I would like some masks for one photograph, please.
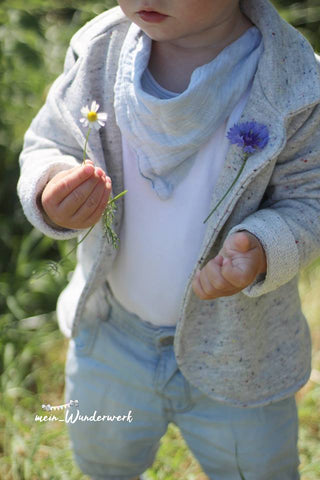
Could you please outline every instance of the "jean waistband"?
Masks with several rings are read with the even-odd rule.
[[[151,346],[159,348],[173,345],[176,326],[156,326],[142,319],[137,315],[128,311],[117,301],[112,293],[108,284],[106,286],[106,291],[107,301],[111,309],[109,315],[109,321],[115,325],[125,333],[129,333],[139,339]]]

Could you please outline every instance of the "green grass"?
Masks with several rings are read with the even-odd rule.
[[[306,316],[311,330],[313,343],[313,355],[312,364],[313,368],[310,381],[298,393],[296,397],[298,402],[300,426],[299,439],[299,446],[301,465],[300,471],[302,480],[319,480],[320,476],[320,320],[320,270],[318,260],[315,267],[311,268],[301,276],[300,287],[300,293],[304,312]]]
[[[53,314],[42,314],[54,311],[57,294],[66,285],[69,269],[73,267],[65,261],[58,275],[33,275],[33,271],[44,272],[48,269],[48,258],[57,261],[66,256],[75,242],[56,242],[31,229],[23,214],[16,195],[16,184],[19,176],[18,155],[22,148],[22,137],[35,114],[43,103],[50,84],[61,70],[67,45],[74,32],[95,15],[116,4],[115,0],[2,0],[0,4],[0,66],[1,78],[0,155],[1,159],[0,192],[0,480],[61,480],[85,480],[73,462],[65,425],[60,422],[39,424],[34,421],[35,414],[43,413],[40,406],[44,403],[59,404],[63,401],[64,381],[64,364],[67,342],[59,331]],[[320,302],[320,270],[314,270],[311,274],[302,276],[301,291],[305,311],[312,330],[314,348],[313,361],[314,370],[311,379],[298,395],[300,421],[300,446],[302,480],[315,480],[320,478],[319,406],[320,392],[320,324],[319,320]],[[159,480],[206,480],[175,425],[170,424],[150,474],[151,478]],[[319,51],[319,20],[317,0],[291,2],[287,0],[274,0],[284,16],[308,36],[314,47]]]
[[[32,317],[15,324],[6,323],[5,317],[1,317],[1,323],[7,342],[2,345],[2,365],[0,413],[0,480],[83,480],[87,479],[73,463],[65,424],[61,422],[51,422],[41,423],[33,421],[36,414],[44,414],[41,408],[42,403],[54,405],[63,403],[64,379],[64,362],[68,342],[58,330],[54,314]],[[320,478],[320,326],[319,318],[320,306],[320,275],[319,268],[301,276],[300,289],[304,310],[312,331],[313,341],[313,371],[310,382],[297,394],[300,422],[300,430],[299,445],[301,461],[301,480],[316,480]],[[179,431],[174,425],[170,424],[167,432],[162,440],[153,468],[148,471],[152,480],[203,480],[207,478],[186,445]]]

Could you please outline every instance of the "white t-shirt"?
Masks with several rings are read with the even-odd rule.
[[[161,200],[152,188],[151,182],[140,174],[136,157],[125,138],[122,138],[124,173],[124,187],[129,191],[124,197],[124,214],[120,237],[120,247],[112,269],[107,278],[110,287],[116,299],[126,310],[135,314],[144,320],[158,326],[173,326],[177,324],[180,308],[187,282],[196,262],[204,237],[206,226],[203,222],[209,213],[214,186],[224,162],[229,145],[226,135],[229,129],[240,119],[250,91],[251,85],[234,109],[229,118],[212,136],[208,142],[200,149],[190,170],[186,176],[175,188],[171,197],[166,200]],[[168,98],[169,92],[158,86],[163,91],[158,93],[161,98]],[[156,86],[149,83],[156,82],[148,74],[149,91]]]

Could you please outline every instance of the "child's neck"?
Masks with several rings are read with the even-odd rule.
[[[198,67],[208,63],[214,59],[225,47],[233,42],[242,35],[253,25],[249,19],[242,14],[236,24],[217,27],[216,36],[197,46],[190,45],[181,41],[167,41],[153,41],[149,64],[148,66],[151,73],[158,83],[163,87],[174,92],[180,93],[188,87],[192,72]]]

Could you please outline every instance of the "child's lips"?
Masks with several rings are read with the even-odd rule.
[[[140,18],[144,21],[151,23],[159,23],[165,20],[168,16],[164,14],[162,14],[156,11],[142,10],[138,12],[137,12]]]

